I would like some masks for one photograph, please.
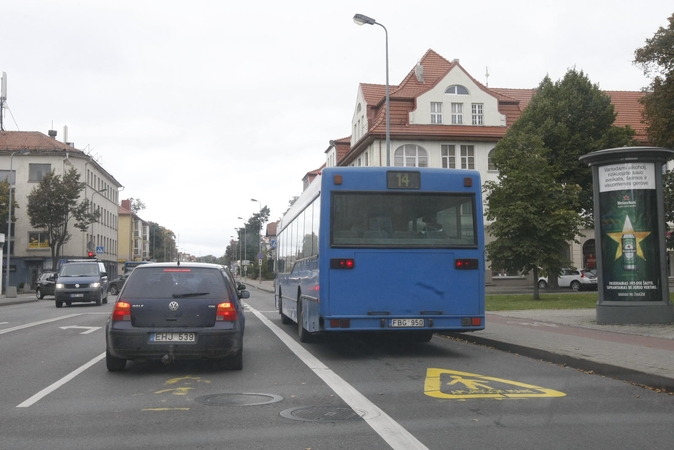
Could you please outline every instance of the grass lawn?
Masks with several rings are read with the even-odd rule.
[[[584,293],[544,293],[540,294],[540,300],[533,300],[533,293],[524,294],[492,295],[486,295],[486,311],[522,310],[537,309],[572,309],[595,308],[598,298],[598,292],[588,292]]]

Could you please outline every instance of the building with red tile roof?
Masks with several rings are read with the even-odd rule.
[[[386,105],[384,85],[360,83],[352,120],[352,136],[333,141],[326,151],[326,166],[354,166],[387,165],[387,158],[390,166],[419,166],[474,169],[479,171],[483,180],[497,181],[498,173],[490,160],[491,153],[499,140],[504,137],[509,127],[518,119],[533,97],[537,89],[489,88],[473,78],[461,65],[458,59],[449,61],[430,49],[399,84],[390,86],[390,151],[387,156],[386,141]],[[635,137],[641,146],[648,144],[645,126],[641,118],[642,107],[639,101],[643,92],[607,91],[616,112],[615,126],[629,125],[636,133]],[[581,244],[570,246],[569,257],[579,267],[585,267],[586,254],[594,253],[594,242],[592,230],[586,230]],[[303,179],[305,188],[311,180],[313,171]]]

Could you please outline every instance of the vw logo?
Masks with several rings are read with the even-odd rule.
[[[169,306],[168,306],[171,311],[176,311],[179,309],[179,305],[178,302],[174,301],[173,301],[169,303]]]
[[[75,288],[79,288],[80,286],[80,284],[75,284]]]

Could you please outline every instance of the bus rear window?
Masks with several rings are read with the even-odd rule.
[[[332,247],[349,246],[423,247],[477,247],[476,227],[475,195],[471,193],[462,194],[430,193],[371,193],[338,191],[332,193],[331,228],[331,243]]]

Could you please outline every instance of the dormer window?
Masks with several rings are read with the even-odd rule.
[[[460,85],[451,85],[446,89],[445,94],[454,95],[469,95],[469,91],[464,86]]]

